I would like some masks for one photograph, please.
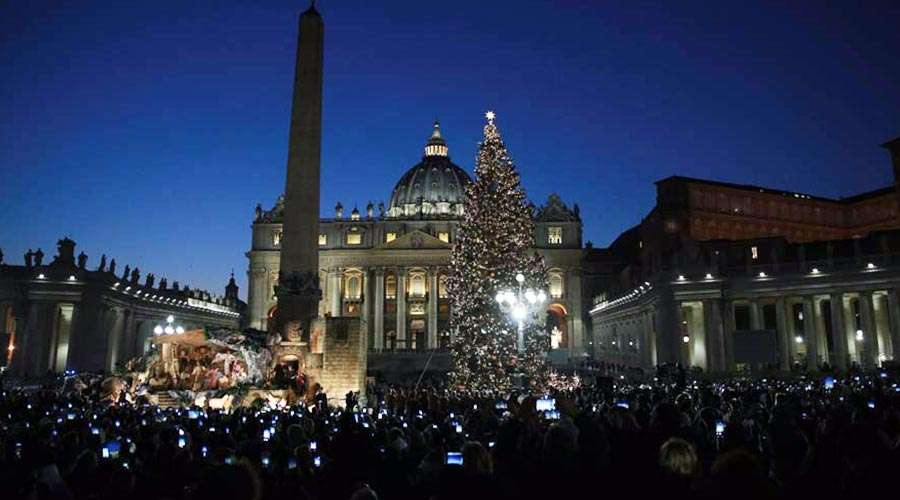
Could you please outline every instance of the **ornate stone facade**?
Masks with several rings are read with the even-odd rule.
[[[126,266],[122,276],[117,276],[114,259],[107,267],[106,256],[101,257],[97,269],[87,270],[88,257],[82,252],[76,262],[74,241],[65,238],[59,241],[58,253],[49,265],[26,254],[25,265],[0,264],[0,309],[5,359],[14,375],[39,376],[48,372],[81,371],[111,371],[148,350],[155,326],[165,323],[168,315],[173,315],[184,328],[239,328],[246,306],[238,297],[238,288],[232,276],[223,297],[181,286],[176,282],[170,287],[164,277],[156,283],[154,275],[148,274],[142,284],[139,269]]]
[[[470,180],[466,171],[451,162],[439,125],[435,124],[422,161],[403,174],[392,191],[388,208],[368,203],[363,214],[356,208],[346,218],[341,203],[336,207],[335,216],[319,220],[319,280],[324,294],[318,310],[322,316],[361,318],[368,349],[375,351],[398,351],[440,349],[448,346],[450,307],[444,287],[451,248],[462,213],[464,188]],[[544,255],[551,272],[551,306],[547,320],[563,333],[557,355],[563,358],[583,352],[582,286],[580,265],[582,254],[581,222],[577,206],[570,210],[557,195],[552,195],[546,204],[535,211],[535,250]],[[278,279],[284,205],[280,197],[269,211],[257,207],[252,233],[252,245],[249,253],[249,326],[265,330],[277,309],[274,289]]]
[[[889,360],[900,360],[900,209],[900,189],[896,177],[900,171],[900,139],[884,144],[893,154],[895,185],[849,198],[834,200],[762,188],[675,177],[658,182],[658,204],[641,224],[622,234],[608,250],[592,251],[594,262],[608,265],[621,278],[596,291],[596,301],[591,311],[591,351],[596,358],[618,365],[648,368],[660,363],[677,363],[715,372],[762,369],[814,369],[826,364],[844,369],[853,363],[870,368]]]

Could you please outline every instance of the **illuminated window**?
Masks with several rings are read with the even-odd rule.
[[[758,258],[758,247],[756,246],[752,246],[750,250],[751,250],[751,257],[753,260],[757,260]]]
[[[395,232],[389,232],[385,233],[385,243],[389,243],[393,241],[397,238],[397,233]]]
[[[327,235],[325,234],[319,234],[318,239],[318,244],[321,246],[325,246],[327,243]]]
[[[272,233],[272,238],[273,246],[277,246],[276,247],[280,246],[280,245],[282,238],[283,232],[279,230],[277,230]]]
[[[552,227],[548,227],[548,244],[554,245],[558,245],[562,244],[562,227],[554,226]]]
[[[359,300],[361,297],[361,289],[362,275],[354,272],[347,275],[344,289],[345,291],[345,298],[349,300]]]
[[[448,294],[447,289],[447,275],[440,275],[438,282],[438,292],[439,298],[447,298]]]
[[[411,271],[409,274],[409,297],[425,297],[426,289],[426,277],[424,272],[420,271]]]
[[[360,245],[362,242],[361,238],[361,234],[357,232],[352,232],[348,233],[347,232],[346,241],[348,245]]]
[[[397,283],[396,278],[394,274],[390,274],[385,277],[385,298],[390,300],[396,299],[397,291]]]
[[[439,232],[438,235],[438,239],[446,243],[449,243],[450,237],[450,233],[448,232]]]
[[[560,298],[563,296],[564,282],[562,274],[559,272],[551,272],[549,275],[549,281],[550,293],[551,297],[556,298]]]

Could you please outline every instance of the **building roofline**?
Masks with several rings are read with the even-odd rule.
[[[723,187],[739,190],[748,191],[785,196],[793,198],[797,197],[804,199],[820,201],[829,203],[842,204],[852,203],[892,192],[894,188],[890,186],[846,197],[832,198],[796,192],[770,188],[748,184],[741,184],[676,175],[673,175],[654,182],[654,184],[658,186],[663,183],[674,181],[679,181]]]

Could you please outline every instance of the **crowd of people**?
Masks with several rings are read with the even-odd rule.
[[[833,378],[796,376],[784,379],[735,379],[722,382],[674,380],[630,381],[621,377],[554,394],[465,394],[442,387],[371,387],[362,405],[355,395],[347,395],[344,408],[329,407],[322,398],[308,404],[272,408],[262,402],[228,412],[199,408],[165,409],[146,404],[117,402],[94,383],[72,390],[51,386],[29,390],[6,387],[0,395],[0,470],[3,498],[113,499],[348,499],[613,498],[663,495],[667,498],[872,498],[892,495],[900,450],[900,387],[895,376],[880,372]]]

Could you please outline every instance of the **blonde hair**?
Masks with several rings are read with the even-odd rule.
[[[698,459],[694,446],[682,439],[678,438],[670,438],[660,447],[659,463],[662,468],[667,472],[678,475],[687,476],[691,476],[695,474],[698,469]]]

